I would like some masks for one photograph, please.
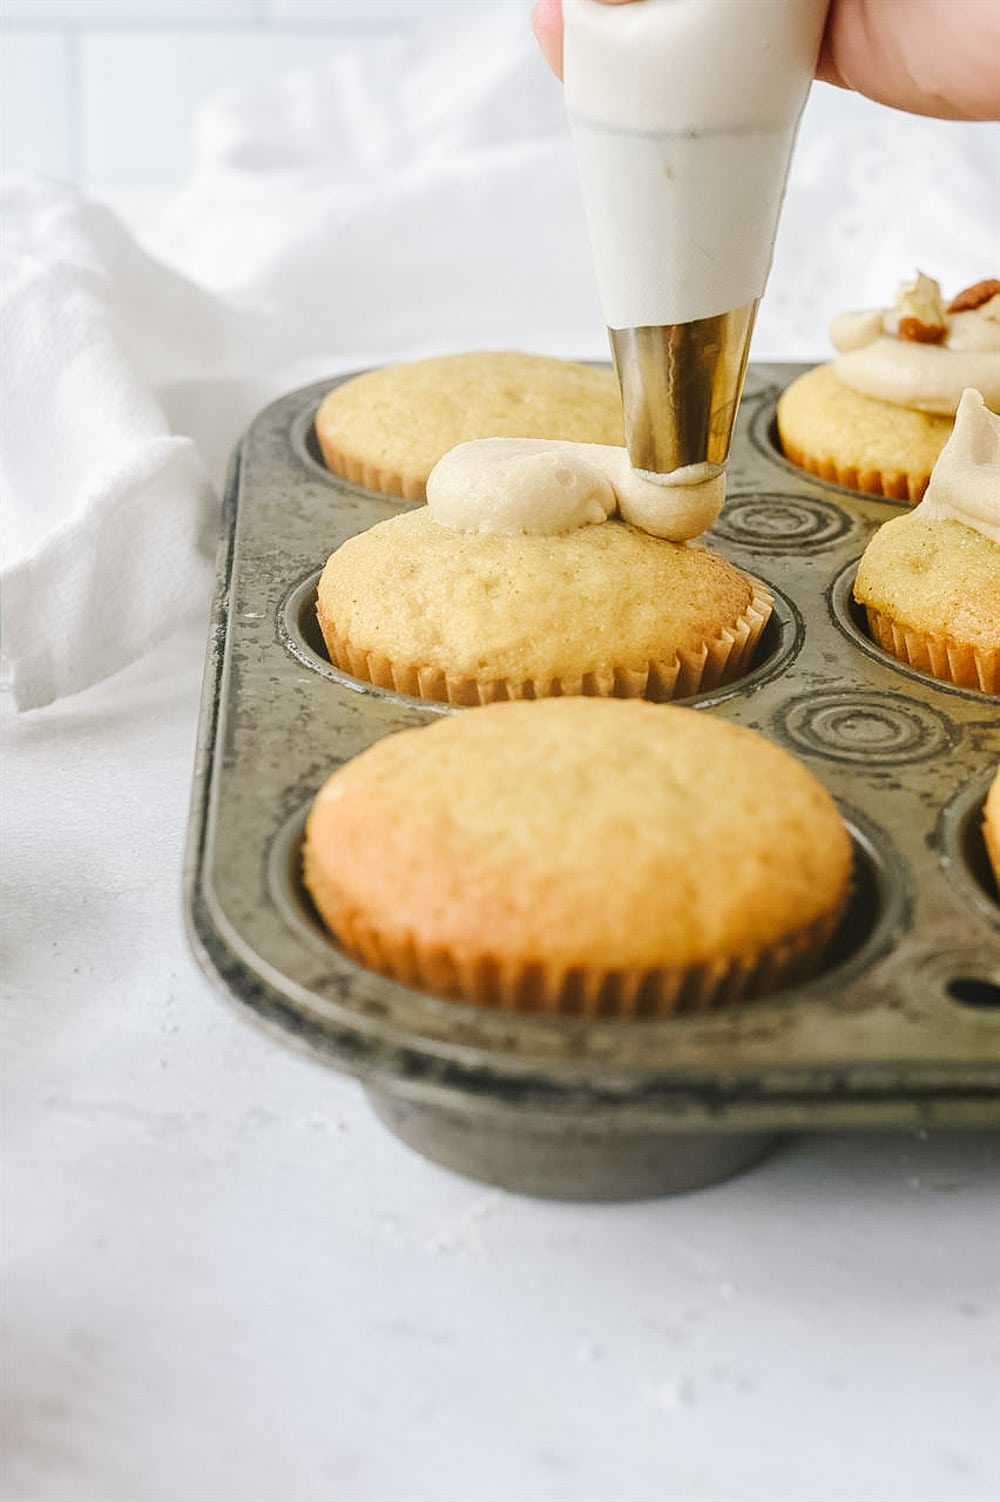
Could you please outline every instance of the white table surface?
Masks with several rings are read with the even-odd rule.
[[[192,960],[183,933],[180,876],[205,632],[198,621],[134,667],[89,692],[5,724],[8,1038],[5,1047],[5,1497],[14,1502],[288,1502],[943,1502],[995,1502],[1000,1490],[997,1440],[1000,1231],[997,1139],[983,1132],[813,1135],[792,1139],[765,1164],[727,1184],[675,1199],[609,1207],[535,1202],[465,1181],[426,1163],[384,1131],[355,1083],[265,1037],[213,991]]]
[[[3,1427],[0,1486],[8,1502],[892,1502],[996,1502],[1000,1494],[1000,1142],[983,1132],[806,1135],[733,1182],[680,1198],[605,1207],[529,1201],[465,1181],[421,1160],[377,1123],[358,1084],[268,1038],[215,992],[190,956],[182,923],[181,872],[207,617],[187,624],[142,661],[89,691],[4,723],[4,922]],[[386,236],[385,184],[364,167],[338,220],[319,187],[312,257],[276,254],[276,244],[309,249],[311,168],[281,185],[266,156],[260,187],[246,164],[274,124],[272,95],[235,103],[205,138],[236,153],[231,172],[196,184],[159,249],[195,278],[253,280],[264,307],[281,307],[287,358],[437,347],[512,343],[571,354],[602,334],[558,146],[517,171],[516,143],[549,120],[551,88],[528,57],[529,38],[483,97],[472,73],[454,128],[454,164],[439,117],[462,75],[462,50],[444,88],[418,89],[379,170],[403,162],[395,203],[408,234]],[[897,117],[832,91],[818,91],[807,110],[755,358],[822,354],[831,312],[880,301],[919,264],[954,290],[988,272],[996,239],[994,133]],[[328,87],[313,80],[314,131],[299,129],[305,79],[297,80],[288,139],[326,146],[342,112],[343,152],[357,133],[357,94]],[[359,298],[357,279],[389,277],[398,240],[421,296]],[[230,441],[200,396],[201,443],[216,470]],[[408,165],[422,120],[428,202],[419,220]],[[373,118],[397,124],[395,94],[385,103],[372,65]],[[518,274],[493,276],[500,250]]]

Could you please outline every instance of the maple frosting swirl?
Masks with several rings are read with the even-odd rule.
[[[928,488],[914,514],[929,520],[957,520],[1000,545],[1000,417],[989,410],[978,390],[967,389],[960,400],[954,428],[934,466]]]
[[[472,533],[559,534],[604,521],[614,514],[657,537],[684,543],[704,531],[719,515],[725,496],[725,476],[712,465],[691,466],[661,480],[648,480],[632,469],[624,447],[557,440],[493,437],[462,442],[439,459],[427,480],[427,504],[432,520],[452,530]]]
[[[921,275],[916,283],[903,287],[894,308],[844,313],[834,319],[830,333],[838,355],[832,365],[841,382],[862,394],[913,409],[941,415],[954,415],[966,389],[978,389],[990,409],[1000,411],[1000,294],[995,294],[977,307],[950,313],[945,310],[937,283]],[[918,293],[922,306],[936,305],[933,340],[925,342],[923,334],[906,334],[908,309]]]

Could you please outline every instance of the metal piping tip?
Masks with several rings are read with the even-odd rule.
[[[758,304],[756,300],[740,308],[708,318],[672,325],[609,329],[612,354],[621,391],[625,421],[626,444],[631,465],[654,478],[688,466],[709,464],[719,471],[727,460],[748,359],[750,342]]]

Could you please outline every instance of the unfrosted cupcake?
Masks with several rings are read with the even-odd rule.
[[[714,552],[647,531],[650,526],[683,538],[708,526],[721,504],[722,482],[662,488],[633,475],[623,448],[497,439],[463,445],[448,455],[431,475],[428,509],[404,513],[346,541],[328,560],[318,588],[317,617],[332,662],[355,677],[404,693],[460,705],[575,694],[663,699],[683,697],[730,682],[747,671],[773,604],[767,589]]]
[[[798,761],[763,737],[701,712],[671,706],[580,698],[497,705],[385,738],[333,774],[321,790],[307,819],[304,878],[320,915],[350,955],[375,971],[443,997],[514,1010],[635,1016],[705,1009],[780,989],[815,972],[847,902],[852,858],[850,837],[828,793]]]
[[[1000,411],[1000,280],[983,281],[959,294],[946,309],[937,283],[921,274],[913,284],[903,286],[894,309],[844,314],[835,320],[830,333],[839,354],[832,364],[818,366],[791,384],[778,400],[777,423],[782,450],[794,463],[810,473],[858,491],[916,503],[924,493],[934,464],[949,435],[963,389],[978,388],[991,408]]]
[[[977,391],[963,394],[953,432],[939,458],[923,501],[913,512],[890,520],[873,535],[860,561],[854,588],[855,599],[865,608],[871,634],[883,649],[913,668],[948,682],[992,694],[1000,693],[1000,418],[988,410]]]
[[[999,766],[988,791],[983,810],[983,837],[987,852],[997,885],[1000,890],[1000,768]]]
[[[372,369],[337,386],[323,400],[315,418],[315,432],[328,469],[371,490],[416,501],[423,500],[429,472],[446,451],[463,442],[485,436],[535,437],[614,444],[623,443],[623,417],[619,392],[611,370],[537,355],[514,352],[471,352]]]

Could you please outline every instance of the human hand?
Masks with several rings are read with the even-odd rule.
[[[874,100],[908,112],[948,119],[1000,120],[1000,4],[995,0],[831,0],[815,77],[858,92]],[[545,59],[559,77],[562,72],[562,0],[537,0],[531,19]],[[642,0],[602,0],[609,4],[638,3]]]

